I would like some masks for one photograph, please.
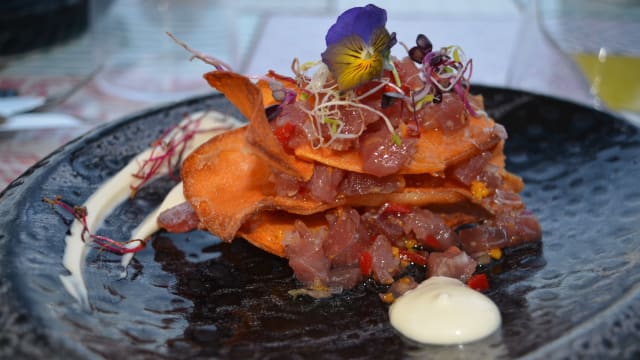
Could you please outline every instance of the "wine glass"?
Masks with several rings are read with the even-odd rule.
[[[519,41],[509,69],[507,83],[511,87],[543,93],[579,102],[607,111],[617,112],[640,124],[640,38],[640,0],[533,0],[526,7],[518,37]]]

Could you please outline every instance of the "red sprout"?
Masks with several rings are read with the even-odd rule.
[[[472,58],[463,63],[456,52],[460,48],[454,47],[454,54],[450,56],[449,52],[452,47],[448,48],[443,48],[439,51],[432,51],[426,52],[422,61],[416,61],[422,65],[422,70],[425,81],[430,90],[424,95],[433,94],[432,103],[438,103],[441,99],[441,92],[446,92],[453,91],[460,97],[463,102],[465,108],[472,116],[476,116],[477,113],[469,101],[469,91],[470,87],[469,80],[472,74]],[[449,76],[453,71],[456,71],[456,76]]]
[[[285,104],[292,104],[295,102],[297,95],[297,94],[294,90],[288,89],[287,88],[285,98],[283,102]]]
[[[167,128],[159,138],[152,143],[152,149],[148,158],[143,161],[136,173],[131,175],[140,181],[136,184],[132,184],[130,197],[134,198],[138,190],[156,176],[157,176],[164,163],[166,165],[169,176],[173,176],[176,168],[183,157],[188,144],[196,134],[209,131],[227,130],[229,126],[220,127],[209,129],[200,129],[201,123],[206,114],[196,118],[192,118],[186,114],[186,120],[177,125]]]
[[[133,239],[122,242],[114,240],[102,235],[92,234],[89,229],[86,218],[87,214],[87,210],[86,207],[76,205],[72,206],[64,202],[60,196],[57,196],[53,199],[43,198],[43,201],[53,206],[58,206],[65,211],[72,215],[74,219],[80,222],[82,226],[81,238],[84,243],[91,241],[95,242],[100,248],[122,256],[127,253],[135,253],[144,249],[149,239]]]
[[[454,89],[459,96],[462,100],[466,109],[472,116],[476,116],[476,111],[471,105],[469,101],[469,93],[470,87],[468,84],[466,86],[462,83],[465,79],[463,75],[460,80],[455,84]],[[470,59],[465,65],[463,69],[461,70],[464,75],[468,68],[469,73],[467,79],[471,77],[473,67],[472,63],[472,59]]]
[[[215,67],[217,71],[233,71],[232,67],[227,64],[221,60],[209,55],[200,52],[192,48],[185,43],[176,38],[172,33],[166,32],[167,35],[175,42],[182,47],[188,52],[192,54],[190,61],[196,58],[202,61]]]
[[[420,132],[420,123],[416,113],[416,106],[415,97],[413,93],[411,96],[411,97],[413,112],[413,118],[415,126],[415,135],[419,136]]]

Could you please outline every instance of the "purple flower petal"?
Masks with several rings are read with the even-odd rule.
[[[336,22],[328,31],[325,39],[328,46],[336,43],[348,36],[355,34],[361,38],[364,42],[368,44],[375,29],[386,26],[387,16],[386,11],[374,5],[370,4],[363,7],[355,7],[347,10],[338,17]]]

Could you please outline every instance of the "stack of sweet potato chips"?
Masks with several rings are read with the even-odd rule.
[[[258,247],[279,256],[284,256],[283,234],[293,229],[295,220],[300,219],[310,228],[326,225],[324,211],[342,206],[380,206],[387,203],[433,208],[451,227],[490,218],[494,215],[492,207],[468,186],[448,177],[448,170],[483,152],[489,151],[493,154],[490,162],[499,168],[503,189],[519,192],[523,186],[522,180],[504,169],[503,141],[494,130],[496,123],[487,117],[469,115],[467,128],[448,135],[436,129],[424,129],[417,140],[416,151],[411,161],[401,168],[397,174],[407,180],[399,190],[386,194],[377,193],[353,196],[338,196],[334,202],[326,203],[313,198],[310,194],[297,194],[293,196],[278,195],[271,179],[274,171],[284,173],[301,181],[307,181],[312,177],[315,163],[352,172],[363,172],[362,161],[357,150],[338,151],[326,148],[315,149],[308,145],[298,147],[292,152],[287,152],[274,134],[265,113],[265,106],[272,102],[269,91],[241,75],[232,72],[216,71],[204,75],[210,85],[223,93],[249,121],[248,125],[235,129],[212,138],[185,159],[182,171],[185,197],[192,206],[206,229],[223,240],[230,241],[239,235]]]

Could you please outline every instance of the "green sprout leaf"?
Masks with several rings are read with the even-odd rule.
[[[401,139],[399,135],[395,132],[394,131],[392,138],[392,140],[393,144],[397,146],[401,146]]]
[[[327,117],[323,119],[323,121],[324,123],[330,126],[330,130],[331,134],[336,134],[341,123],[341,121],[337,119]]]
[[[453,57],[454,61],[459,62],[460,62],[460,56],[459,49],[458,47],[454,47],[453,52]]]

